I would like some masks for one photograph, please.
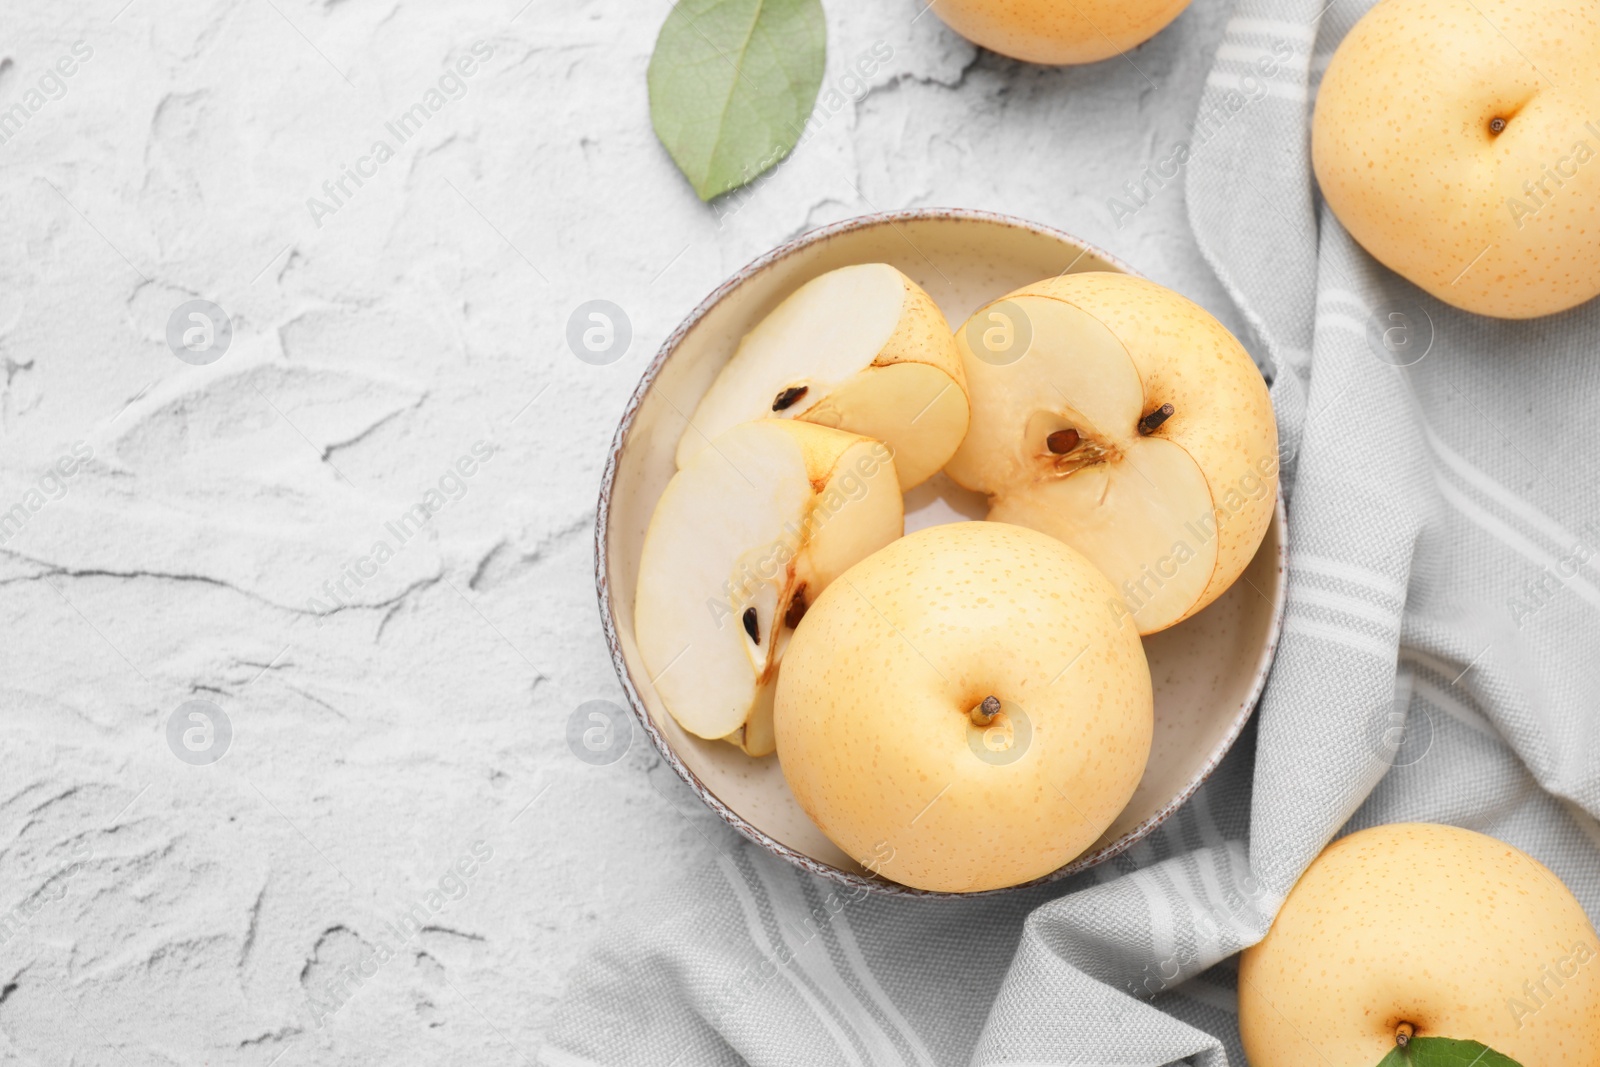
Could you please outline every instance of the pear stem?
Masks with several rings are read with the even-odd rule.
[[[1001,701],[991,694],[969,712],[969,716],[973,724],[981,728],[987,728],[1002,709]]]
[[[1141,435],[1149,435],[1159,428],[1164,422],[1174,414],[1174,406],[1167,402],[1145,416],[1138,422],[1138,430]]]
[[[1414,1026],[1408,1022],[1400,1022],[1397,1027],[1395,1037],[1396,1043],[1399,1047],[1403,1048],[1407,1047],[1415,1032]]]

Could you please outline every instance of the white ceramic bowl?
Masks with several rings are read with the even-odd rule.
[[[994,214],[954,209],[926,209],[864,216],[809,232],[753,262],[713,292],[671,335],[644,373],[614,437],[602,483],[596,531],[596,578],[602,618],[615,668],[633,711],[663,758],[713,810],[749,839],[816,874],[883,893],[940,897],[871,876],[827,839],[803,812],[786,785],[777,756],[754,761],[730,745],[689,735],[667,713],[642,664],[634,637],[633,602],[643,539],[654,508],[675,468],[675,446],[696,406],[745,333],[799,286],[819,274],[847,264],[887,261],[929,291],[954,327],[987,301],[1046,276],[1086,270],[1132,271],[1105,253],[1048,227]],[[1243,578],[1202,613],[1145,641],[1155,693],[1155,732],[1148,768],[1127,807],[1093,846],[1043,880],[1060,878],[1103,861],[1136,843],[1188,799],[1216,767],[1243,729],[1261,692],[1276,645],[1284,605],[1284,514],[1280,498],[1275,520]],[[985,503],[939,475],[907,495],[907,530],[983,516]]]

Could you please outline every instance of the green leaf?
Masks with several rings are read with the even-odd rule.
[[[784,158],[798,142],[814,106],[823,75],[826,49],[826,27],[821,0],[679,0],[662,26],[648,70],[651,117],[657,135],[702,200],[708,200],[752,180]]]
[[[1394,1047],[1376,1067],[1522,1067],[1515,1061],[1475,1041],[1425,1037],[1412,1038],[1406,1048]]]

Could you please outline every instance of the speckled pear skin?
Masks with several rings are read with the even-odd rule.
[[[977,891],[1022,883],[1055,870],[1092,844],[1124,807],[1143,773],[1151,743],[1153,715],[1151,678],[1140,641],[1108,581],[1080,555],[1054,539],[1021,527],[989,522],[967,522],[927,528],[896,541],[845,572],[811,607],[791,639],[776,695],[775,726],[782,771],[802,808],[840,848],[886,878],[926,890]],[[1031,731],[1014,760],[989,754],[968,712],[992,694],[1023,714]],[[1025,738],[1026,729],[1013,719],[1010,737]]]
[[[1277,489],[1279,458],[1276,422],[1266,382],[1239,340],[1204,308],[1164,286],[1133,275],[1107,272],[1085,272],[1044,279],[1004,297],[1025,307],[1027,297],[1042,297],[1071,303],[1101,321],[1124,346],[1146,391],[1142,410],[1149,412],[1170,401],[1176,412],[1156,431],[1188,452],[1206,477],[1217,522],[1217,553],[1213,573],[1197,600],[1174,624],[1199,612],[1229,588],[1253,558],[1272,519]]]
[[[948,375],[961,392],[965,392],[965,375],[961,358],[955,348],[948,321],[930,295],[908,277],[902,277],[907,294],[898,326],[874,361],[876,367],[905,362],[925,363]]]
[[[1409,1021],[1418,1036],[1479,1041],[1526,1067],[1595,1067],[1600,1064],[1600,944],[1589,918],[1568,889],[1544,866],[1508,844],[1472,831],[1434,824],[1393,824],[1360,831],[1329,845],[1293,888],[1264,941],[1243,953],[1240,964],[1239,1024],[1250,1067],[1374,1067],[1395,1045],[1396,1027]]]
[[[1312,139],[1314,169],[1325,200],[1351,235],[1380,262],[1448,304],[1479,314],[1515,319],[1546,315],[1579,305],[1600,293],[1600,63],[1600,3],[1563,0],[1384,0],[1366,14],[1339,45],[1318,91]]]
[[[947,25],[978,45],[1019,60],[1049,65],[1082,64],[1104,60],[1133,49],[1163,29],[1188,7],[1188,0],[972,0],[934,0],[933,9]]]

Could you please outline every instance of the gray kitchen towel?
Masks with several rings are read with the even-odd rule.
[[[1441,821],[1484,831],[1527,850],[1564,878],[1593,918],[1600,915],[1600,492],[1600,436],[1589,431],[1600,384],[1600,303],[1546,319],[1503,323],[1456,311],[1388,272],[1357,247],[1317,198],[1308,159],[1310,108],[1330,54],[1366,6],[1359,0],[1243,0],[1237,5],[1199,107],[1185,172],[1190,218],[1202,250],[1253,329],[1251,343],[1271,374],[1290,503],[1290,584],[1284,636],[1254,727],[1192,802],[1129,853],[1064,883],[975,901],[923,902],[855,896],[742,844],[641,907],[577,968],[541,1055],[546,1064],[1078,1064],[1239,1066],[1234,953],[1260,939],[1298,875],[1334,835],[1390,821]],[[1508,63],[1517,61],[1514,24],[1506,23]]]

